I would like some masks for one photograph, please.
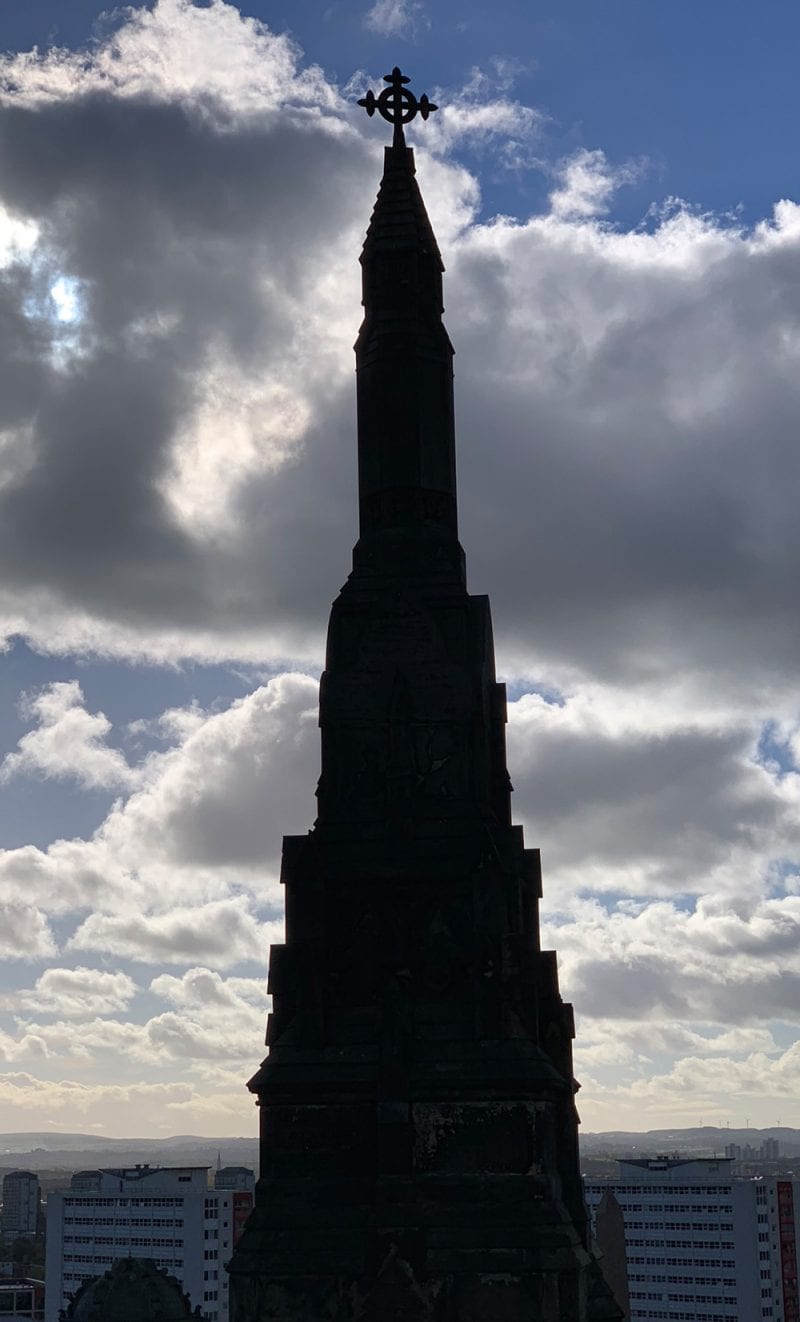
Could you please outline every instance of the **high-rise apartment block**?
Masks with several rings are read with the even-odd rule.
[[[40,1204],[40,1183],[37,1174],[24,1170],[16,1170],[4,1175],[2,1187],[2,1233],[5,1238],[36,1235]]]
[[[225,1268],[235,1243],[236,1223],[244,1220],[252,1205],[252,1191],[209,1188],[207,1167],[167,1168],[138,1167],[77,1172],[68,1191],[54,1191],[47,1197],[46,1322],[58,1322],[59,1311],[66,1306],[69,1297],[86,1279],[102,1275],[121,1257],[149,1258],[176,1278],[188,1294],[193,1308],[199,1306],[203,1317],[211,1322],[228,1322],[228,1280]]]
[[[778,1140],[768,1137],[756,1148],[749,1144],[740,1144],[732,1143],[725,1146],[724,1155],[738,1162],[778,1161],[780,1157],[780,1146]]]
[[[631,1322],[659,1319],[672,1322],[800,1322],[797,1267],[800,1223],[800,1180],[736,1178],[729,1158],[685,1159],[663,1158],[619,1161],[619,1180],[595,1180],[586,1182],[587,1203],[593,1217],[605,1191],[612,1191],[624,1213]]]

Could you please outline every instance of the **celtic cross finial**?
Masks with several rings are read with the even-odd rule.
[[[405,85],[411,80],[402,74],[400,68],[395,66],[390,74],[384,75],[384,81],[389,84],[376,96],[371,89],[358,101],[359,105],[365,108],[370,117],[378,110],[379,114],[394,126],[393,147],[405,147],[403,125],[413,119],[418,112],[426,121],[430,113],[439,108],[424,94],[418,99]]]

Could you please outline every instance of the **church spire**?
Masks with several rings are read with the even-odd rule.
[[[432,540],[454,540],[457,536],[452,347],[442,320],[442,261],[416,180],[413,150],[406,147],[402,127],[419,113],[425,120],[437,107],[424,95],[418,100],[406,86],[408,79],[395,67],[379,97],[370,92],[359,102],[371,116],[376,110],[394,125],[394,143],[385,149],[384,173],[361,255],[364,317],[356,345],[357,375],[360,533],[363,539],[390,529],[412,529]]]
[[[286,941],[270,950],[268,1056],[249,1084],[261,1108],[261,1170],[254,1209],[231,1262],[231,1322],[388,1322],[472,1322],[490,1318],[521,1322],[621,1322],[590,1251],[579,1169],[571,1051],[572,1011],[559,994],[555,955],[539,944],[540,861],[512,820],[505,747],[506,691],[496,679],[488,598],[467,593],[457,535],[451,348],[442,320],[441,259],[421,198],[401,126],[433,106],[412,96],[398,68],[379,97],[364,96],[364,107],[391,120],[395,132],[362,255],[365,318],[357,342],[360,530],[352,572],[332,607],[320,694],[321,760],[317,821],[309,833],[284,838],[281,878],[286,890]]]

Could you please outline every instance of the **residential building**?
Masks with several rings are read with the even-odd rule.
[[[253,1192],[255,1188],[255,1173],[251,1168],[243,1166],[228,1166],[219,1168],[215,1171],[214,1180],[214,1187],[219,1190],[241,1190]]]
[[[33,1322],[40,1322],[44,1317],[44,1303],[45,1285],[43,1281],[20,1277],[0,1278],[0,1322],[18,1322],[22,1319],[33,1319]]]
[[[40,1183],[37,1174],[26,1170],[16,1170],[4,1175],[2,1189],[2,1233],[5,1238],[36,1235],[37,1231],[40,1206]]]
[[[232,1210],[232,1226],[233,1230],[232,1247],[236,1248],[254,1204],[255,1174],[249,1167],[237,1166],[217,1168],[215,1174],[214,1185],[215,1189],[229,1191],[231,1196]]]
[[[587,1203],[593,1220],[604,1193],[612,1191],[624,1215],[631,1322],[659,1319],[678,1322],[800,1322],[797,1264],[800,1221],[800,1180],[738,1178],[732,1171],[732,1158],[657,1158],[619,1161],[619,1179],[586,1181]]]
[[[139,1167],[77,1172],[69,1190],[50,1192],[47,1205],[46,1322],[58,1322],[59,1312],[86,1279],[102,1275],[120,1258],[148,1258],[175,1277],[189,1297],[193,1308],[199,1305],[203,1316],[211,1322],[228,1322],[228,1280],[225,1268],[234,1244],[235,1201],[240,1192],[208,1188],[208,1167],[163,1168]]]
[[[189,1299],[177,1279],[157,1267],[152,1260],[141,1258],[123,1258],[117,1260],[110,1269],[84,1283],[72,1297],[63,1322],[133,1322],[188,1322],[193,1316]]]

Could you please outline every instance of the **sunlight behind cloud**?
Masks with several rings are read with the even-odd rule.
[[[49,292],[55,311],[56,318],[59,322],[71,324],[77,321],[81,314],[81,303],[79,282],[66,276],[60,276],[52,285]]]
[[[34,250],[39,238],[39,226],[29,218],[20,218],[7,209],[0,202],[0,269],[16,261],[28,259]]]
[[[293,391],[277,382],[255,382],[237,370],[235,363],[216,361],[199,386],[196,410],[175,438],[171,468],[161,483],[164,496],[179,522],[194,537],[217,536],[226,532],[237,535],[232,503],[242,484],[258,474],[277,469],[294,458],[310,421],[310,409],[299,391]]]

